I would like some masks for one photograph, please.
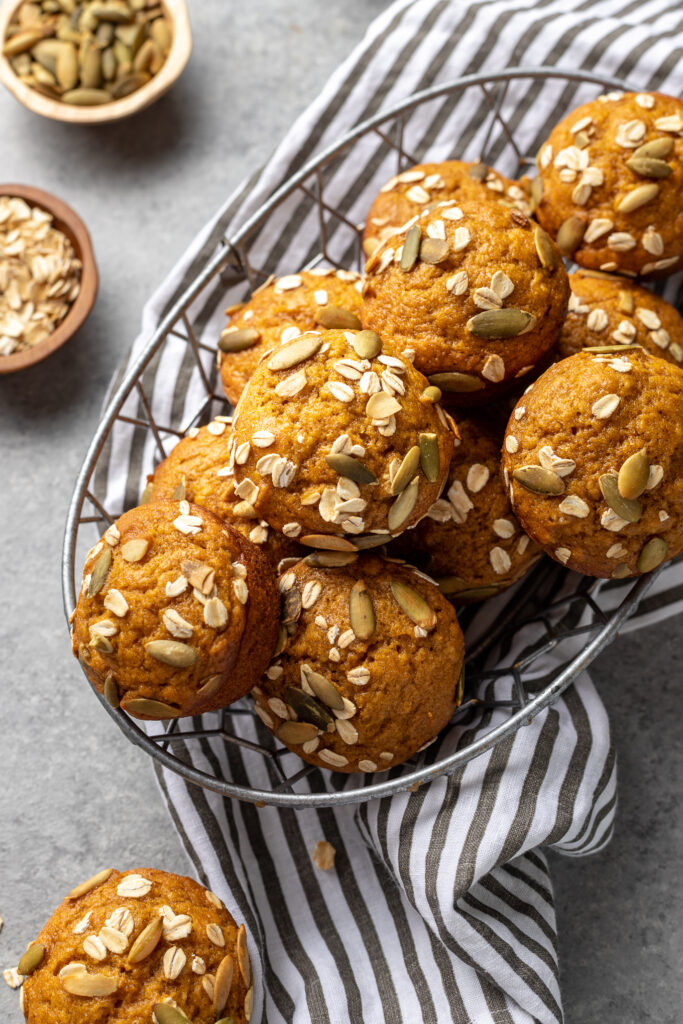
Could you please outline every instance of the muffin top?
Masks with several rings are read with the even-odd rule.
[[[638,344],[651,354],[680,365],[683,361],[683,320],[677,310],[667,301],[645,288],[625,279],[584,270],[580,270],[569,277],[571,290],[567,316],[558,345],[558,355],[563,358],[587,347]]]
[[[433,403],[433,392],[422,375],[374,332],[332,330],[308,333],[281,347],[260,365],[242,396],[233,422],[235,493],[270,525],[306,545],[352,551],[364,543],[380,543],[418,521],[435,500],[445,479],[455,439],[447,415]],[[370,533],[371,541],[360,539]]]
[[[319,555],[313,555],[286,572],[280,579],[283,609],[280,651],[253,693],[260,718],[279,740],[310,763],[344,772],[380,772],[409,758],[445,727],[461,697],[461,672],[465,644],[453,609],[430,579],[403,563],[366,554],[335,569],[318,567]]]
[[[116,705],[139,718],[170,718],[220,707],[245,694],[258,677],[274,648],[278,610],[274,571],[256,548],[207,510],[183,501],[166,501],[134,508],[115,521],[87,557],[73,625],[73,649],[93,684]],[[252,605],[259,619],[260,640],[265,652],[252,660],[252,637],[245,637]]]
[[[254,292],[248,302],[228,307],[228,324],[222,333],[219,343],[219,364],[222,383],[228,399],[235,404],[265,353],[309,330],[334,327],[357,328],[361,326],[357,314],[360,307],[360,275],[354,271],[318,268],[272,279]]]
[[[219,1019],[231,1019],[234,1024],[245,1024],[249,1019],[252,996],[251,968],[244,926],[238,927],[220,899],[192,879],[149,868],[128,871],[104,870],[72,891],[54,913],[20,962],[20,967],[33,968],[23,987],[23,1008],[27,1024],[135,1024],[145,1021],[154,1024],[214,1024]]]
[[[503,451],[503,468],[514,510],[526,532],[556,560],[588,575],[619,578],[649,571],[664,560],[675,556],[683,545],[683,370],[635,348],[603,352],[585,350],[552,366],[519,401],[508,424]]]
[[[180,440],[166,459],[159,464],[154,472],[151,501],[183,499],[207,509],[234,528],[256,545],[276,568],[283,558],[297,557],[305,553],[303,548],[293,540],[271,529],[264,520],[256,518],[235,493],[234,469],[230,464],[231,417],[219,417]]]
[[[683,101],[658,93],[610,93],[576,108],[555,127],[537,155],[540,200],[535,212],[539,221],[557,242],[561,250],[585,268],[653,277],[671,274],[679,268],[683,249],[683,137]]]
[[[508,492],[501,478],[501,448],[506,420],[497,410],[488,409],[486,413],[459,416],[458,425],[461,441],[455,450],[443,494],[419,523],[392,543],[390,551],[423,569],[434,578],[442,592],[457,604],[484,599],[518,580],[539,558],[538,548],[523,531],[511,508]]]
[[[439,202],[446,200],[470,199],[476,202],[497,201],[528,216],[530,209],[526,193],[518,183],[507,178],[482,162],[470,163],[456,160],[434,163],[418,164],[396,175],[384,185],[371,206],[365,225],[363,247],[368,258],[386,240],[415,216]]]
[[[364,324],[390,339],[399,350],[414,353],[414,365],[445,391],[488,395],[493,385],[525,375],[554,345],[564,318],[569,290],[566,272],[557,249],[539,225],[533,225],[526,217],[497,203],[441,203],[383,244],[367,262],[362,317]]]

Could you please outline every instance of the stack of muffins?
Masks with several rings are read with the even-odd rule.
[[[482,163],[447,162],[413,166],[385,184],[370,209],[364,234],[365,272],[317,268],[271,279],[245,302],[231,307],[218,346],[220,379],[235,412],[192,431],[155,470],[147,503],[124,514],[89,554],[73,624],[73,649],[94,686],[115,706],[141,719],[166,719],[218,709],[250,693],[262,724],[310,764],[349,773],[383,771],[408,759],[437,736],[462,698],[464,645],[454,606],[487,598],[520,579],[543,553],[580,573],[618,579],[650,571],[683,548],[683,323],[671,305],[632,280],[672,274],[683,259],[683,102],[660,94],[610,94],[583,106],[557,125],[538,153],[538,177],[512,182]],[[575,259],[580,269],[568,276],[563,257]]]

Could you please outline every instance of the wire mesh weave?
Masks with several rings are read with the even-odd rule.
[[[516,588],[513,599],[506,598],[492,625],[468,648],[466,698],[448,729],[457,728],[484,709],[504,710],[506,718],[465,747],[442,757],[428,751],[381,775],[345,777],[329,774],[331,792],[310,783],[317,769],[303,763],[273,739],[244,701],[202,719],[153,724],[147,731],[122,711],[112,709],[100,695],[99,700],[127,737],[163,765],[197,784],[238,799],[296,807],[359,802],[415,787],[439,775],[451,773],[527,724],[559,695],[615,636],[621,623],[634,611],[653,577],[644,577],[615,591],[610,583],[574,575],[544,559]],[[228,409],[215,375],[215,345],[207,344],[193,312],[218,284],[228,290],[240,285],[255,289],[278,267],[258,265],[256,241],[280,205],[296,196],[306,214],[316,212],[317,239],[311,239],[311,265],[350,266],[353,261],[362,269],[362,229],[328,198],[326,186],[338,160],[371,138],[385,156],[395,157],[394,174],[431,155],[405,148],[406,122],[416,110],[442,99],[460,100],[471,89],[488,111],[478,155],[486,162],[499,163],[505,150],[516,162],[518,175],[534,162],[517,143],[513,126],[503,112],[511,86],[557,83],[559,103],[567,110],[604,88],[625,88],[623,83],[590,74],[538,67],[465,78],[418,94],[362,124],[291,177],[233,236],[222,240],[180,299],[168,313],[112,397],[95,434],[76,483],[67,521],[63,559],[63,591],[67,615],[73,610],[80,581],[80,552],[91,546],[93,523],[100,532],[125,510],[106,507],[106,493],[97,476],[113,426],[125,424],[135,429],[140,458],[149,472],[187,430]],[[189,410],[160,423],[144,384],[144,373],[170,343],[183,345],[190,356],[199,397]],[[267,762],[269,787],[239,784],[220,771],[199,770],[191,759],[192,744],[208,740],[234,745]],[[486,700],[472,694],[485,692],[486,684],[505,677],[511,679],[508,699]],[[539,680],[541,658],[554,651],[556,670]],[[501,657],[522,633],[534,637],[518,654]],[[123,411],[132,394],[137,396],[138,416]],[[239,727],[246,715],[253,719],[253,734]],[[464,155],[457,143],[450,158]],[[460,616],[465,622],[474,613],[467,611]],[[376,188],[389,176],[383,171]],[[612,594],[605,608],[604,592]],[[499,663],[491,666],[494,651]]]

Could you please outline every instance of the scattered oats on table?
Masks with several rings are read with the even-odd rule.
[[[52,215],[38,206],[31,206],[21,198],[3,195],[0,199],[0,356],[30,349],[47,338],[64,319],[79,293],[81,280],[81,264],[68,237],[54,226]]]

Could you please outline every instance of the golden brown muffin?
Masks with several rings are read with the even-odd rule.
[[[274,279],[254,292],[247,303],[240,303],[225,310],[230,320],[219,341],[219,362],[222,384],[228,399],[235,405],[264,354],[304,332],[320,327],[336,327],[359,328],[360,322],[357,315],[360,307],[360,275],[353,271],[316,268]]]
[[[422,521],[391,544],[390,552],[416,565],[433,577],[443,593],[456,603],[481,600],[511,585],[527,572],[541,554],[537,547],[523,531],[511,509],[509,498],[500,473],[501,449],[506,421],[489,409],[485,414],[462,416],[457,419],[461,442],[456,446],[443,496],[435,503]]]
[[[446,725],[461,698],[464,643],[455,612],[432,581],[410,566],[374,555],[348,556],[348,564],[336,568],[320,568],[330,556],[315,554],[280,577],[283,606],[280,652],[253,693],[259,717],[281,742],[310,763],[348,773],[381,771],[403,762],[435,738]]]
[[[188,1024],[214,1024],[219,1019],[244,1024],[249,1021],[252,1001],[252,976],[245,929],[237,925],[219,898],[190,878],[146,868],[123,872],[107,869],[71,891],[30,946],[20,964],[29,975],[23,987],[23,1009],[27,1024]]]
[[[683,363],[683,320],[677,310],[664,299],[630,281],[584,270],[569,276],[571,291],[567,316],[558,345],[558,357],[567,357],[586,347],[639,344],[653,355],[678,364]]]
[[[509,485],[513,509],[528,534],[550,555],[568,567],[592,576],[620,578],[647,572],[678,554],[683,546],[683,370],[636,348],[594,353],[585,350],[553,365],[518,403],[509,422],[504,442],[503,467],[505,483]]]
[[[652,277],[665,276],[679,269],[683,252],[683,138],[683,101],[658,93],[619,93],[615,91],[578,107],[558,124],[538,153],[539,184],[534,186],[539,203],[534,211],[541,225],[555,238],[561,250],[582,266],[597,270]]]
[[[242,396],[233,422],[235,492],[259,518],[306,546],[354,551],[358,546],[380,543],[418,521],[438,497],[446,476],[453,447],[453,433],[446,414],[432,402],[438,395],[407,359],[402,359],[372,331],[312,331],[279,349],[260,365]]]
[[[364,325],[379,332],[403,352],[414,355],[414,365],[453,400],[481,404],[500,394],[510,383],[527,375],[555,344],[565,316],[569,286],[560,254],[542,229],[517,212],[495,203],[464,202],[444,204],[420,216],[414,224],[382,245],[367,262],[362,317]]]
[[[204,508],[181,501],[166,501],[134,508],[121,516],[88,555],[73,625],[72,648],[94,686],[112,704],[142,719],[175,718],[218,709],[243,696],[260,677],[272,654],[276,642],[279,599],[274,569],[256,546]]]
[[[415,216],[439,201],[464,199],[481,202],[493,199],[528,216],[531,210],[526,194],[521,186],[482,162],[474,163],[453,160],[436,163],[418,164],[397,175],[385,184],[371,206],[364,230],[363,247],[368,258],[383,243]]]
[[[250,515],[246,517],[239,515],[240,499],[235,493],[234,469],[230,464],[231,417],[220,417],[203,427],[194,430],[177,444],[166,459],[158,465],[151,480],[153,485],[150,501],[185,499],[208,510],[236,529],[258,547],[276,568],[283,558],[302,557],[305,551],[301,545],[270,528],[264,520],[256,520]]]

